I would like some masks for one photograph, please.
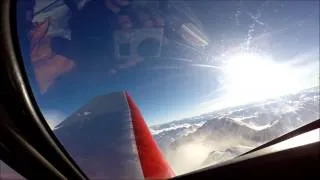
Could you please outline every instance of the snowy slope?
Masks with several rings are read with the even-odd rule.
[[[184,120],[179,123],[179,121],[151,127],[153,130],[155,138],[171,164],[178,174],[187,172],[202,167],[206,165],[210,165],[224,161],[237,156],[253,148],[304,125],[320,118],[319,111],[319,87],[303,90],[296,94],[289,95],[276,99],[272,99],[257,103],[244,105],[240,107],[229,108],[195,117]],[[189,158],[194,156],[194,159]]]

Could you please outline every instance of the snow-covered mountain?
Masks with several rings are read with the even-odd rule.
[[[205,166],[215,164],[235,157],[273,139],[304,125],[320,118],[319,111],[319,102],[320,98],[319,91],[319,87],[316,87],[299,92],[299,93],[287,95],[277,99],[272,99],[261,102],[225,109],[195,117],[151,127],[151,131],[170,164],[171,163],[177,174],[185,173]]]

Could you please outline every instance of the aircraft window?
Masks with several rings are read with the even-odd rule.
[[[10,167],[7,164],[0,160],[0,179],[7,180],[24,180],[25,178],[23,177]]]
[[[228,160],[319,118],[319,0],[249,1],[211,1],[170,0],[166,1],[126,0],[75,0],[71,1],[55,0],[19,0],[17,10],[18,33],[23,60],[34,95],[45,119],[58,138],[82,169],[92,178],[105,177],[109,172],[97,172],[104,162],[96,161],[87,166],[90,157],[97,159],[107,156],[109,151],[101,152],[99,148],[106,147],[115,140],[105,133],[113,133],[117,137],[127,137],[132,135],[121,134],[122,130],[131,127],[109,119],[124,119],[131,111],[125,110],[128,105],[120,100],[122,96],[113,92],[126,91],[135,100],[154,138],[176,175],[185,173]],[[129,149],[121,138],[114,152],[122,152]],[[118,162],[116,157],[104,160]],[[74,138],[82,141],[82,145],[75,143]],[[129,169],[140,165],[131,164]],[[112,96],[100,96],[112,93]],[[136,168],[133,172],[142,171]]]
[[[299,135],[284,141],[271,146],[269,147],[277,150],[281,150],[296,147],[301,146],[307,144],[309,144],[320,141],[320,128],[313,130]]]

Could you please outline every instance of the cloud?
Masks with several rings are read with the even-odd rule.
[[[55,110],[44,110],[43,112],[43,116],[44,116],[46,121],[52,130],[56,126],[66,118],[66,115],[63,113],[59,111]]]
[[[165,154],[168,161],[171,165],[177,175],[179,175],[193,171],[197,169],[201,168],[201,164],[205,161],[208,156],[208,155],[212,150],[212,148],[208,146],[204,143],[195,141],[191,141],[193,142],[184,143],[180,145],[175,148],[171,148],[167,149]]]

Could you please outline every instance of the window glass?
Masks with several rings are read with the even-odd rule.
[[[94,97],[120,91],[127,91],[137,103],[152,134],[166,159],[177,175],[185,173],[231,159],[256,147],[319,118],[319,1],[315,0],[248,1],[182,0],[153,1],[135,0],[35,0],[29,1],[19,0],[17,10],[17,20],[21,52],[33,93],[46,121],[59,138],[59,128],[75,122],[79,122],[74,128],[85,128],[80,124],[94,116],[94,111],[107,110],[119,106],[96,100],[93,105],[86,106]],[[98,158],[104,156],[96,151],[98,144],[107,141],[94,132],[100,132],[101,125],[96,125],[97,130],[79,131],[93,138],[90,145]],[[80,164],[86,160],[78,155],[85,152],[71,152],[72,157]],[[64,146],[73,146],[73,141],[60,140]],[[101,166],[98,162],[91,169]]]
[[[0,179],[7,180],[24,180],[25,178],[23,177],[10,167],[7,164],[0,160]]]

